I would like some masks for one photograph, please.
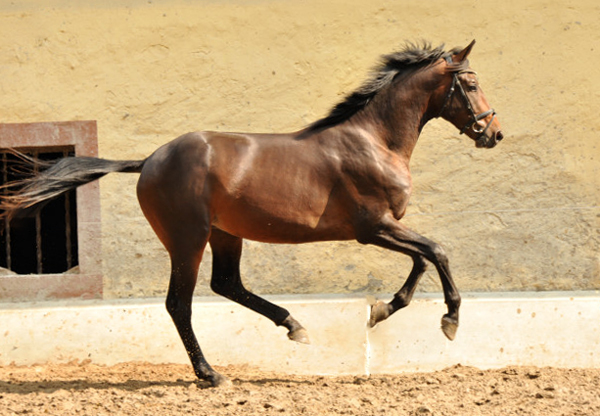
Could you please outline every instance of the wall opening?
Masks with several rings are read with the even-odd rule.
[[[76,298],[88,299],[101,298],[102,292],[99,185],[96,181],[85,185],[50,202],[37,212],[25,217],[0,222],[0,301],[51,300],[55,299]],[[17,157],[6,150],[15,149],[43,160],[53,160],[68,156],[97,156],[97,129],[95,121],[30,123],[22,124],[0,124],[0,184],[19,178],[23,174],[14,169]]]
[[[77,215],[76,192],[72,191],[51,201],[36,212],[26,217],[15,218],[10,221],[3,220],[0,226],[0,267],[18,274],[47,274],[67,272],[78,265],[77,224]],[[34,172],[27,174],[18,170],[19,161],[17,156],[6,152],[0,152],[1,168],[0,185],[16,180],[23,179]],[[64,149],[34,149],[22,152],[28,155],[46,161],[56,160],[68,156],[74,156],[75,150],[71,147]]]

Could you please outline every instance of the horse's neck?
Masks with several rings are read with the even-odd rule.
[[[392,151],[404,157],[408,162],[417,143],[418,138],[423,127],[431,117],[426,113],[432,93],[425,88],[419,88],[414,82],[409,85],[398,85],[381,92],[364,110],[363,114],[355,118],[355,122],[369,125],[374,137],[375,137]]]

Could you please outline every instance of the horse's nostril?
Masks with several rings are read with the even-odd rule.
[[[504,138],[503,133],[500,131],[498,131],[495,136],[497,141],[499,142],[500,141]]]

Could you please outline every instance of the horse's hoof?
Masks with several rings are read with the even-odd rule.
[[[307,330],[301,327],[293,331],[288,332],[288,338],[293,341],[304,344],[310,344],[310,341]]]
[[[446,315],[444,315],[441,321],[441,328],[446,337],[451,341],[455,339],[457,330],[458,328],[458,322],[457,320]]]
[[[226,377],[220,374],[217,373],[208,380],[212,383],[212,387],[219,388],[228,388],[233,386],[233,383]]]
[[[381,301],[379,301],[373,305],[372,304],[370,318],[368,324],[369,327],[372,328],[378,323],[386,319],[390,316],[389,305]]]

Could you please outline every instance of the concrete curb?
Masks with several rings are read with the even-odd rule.
[[[311,345],[296,344],[287,339],[285,329],[276,327],[270,321],[234,303],[213,298],[197,298],[194,304],[193,324],[207,359],[214,365],[252,365],[268,371],[304,374],[374,374],[437,370],[456,364],[488,368],[518,365],[569,367],[600,367],[600,295],[596,292],[547,293],[464,295],[460,326],[456,341],[447,341],[439,328],[445,306],[440,296],[417,295],[410,305],[373,329],[365,327],[370,305],[365,297],[334,296],[270,296],[269,299],[288,309],[309,330]],[[187,357],[162,300],[135,300],[131,301],[98,301],[0,305],[0,320],[3,324],[0,348],[0,366],[14,363],[20,365],[90,359],[95,363],[108,365],[120,362],[143,361],[154,363],[188,363]]]

